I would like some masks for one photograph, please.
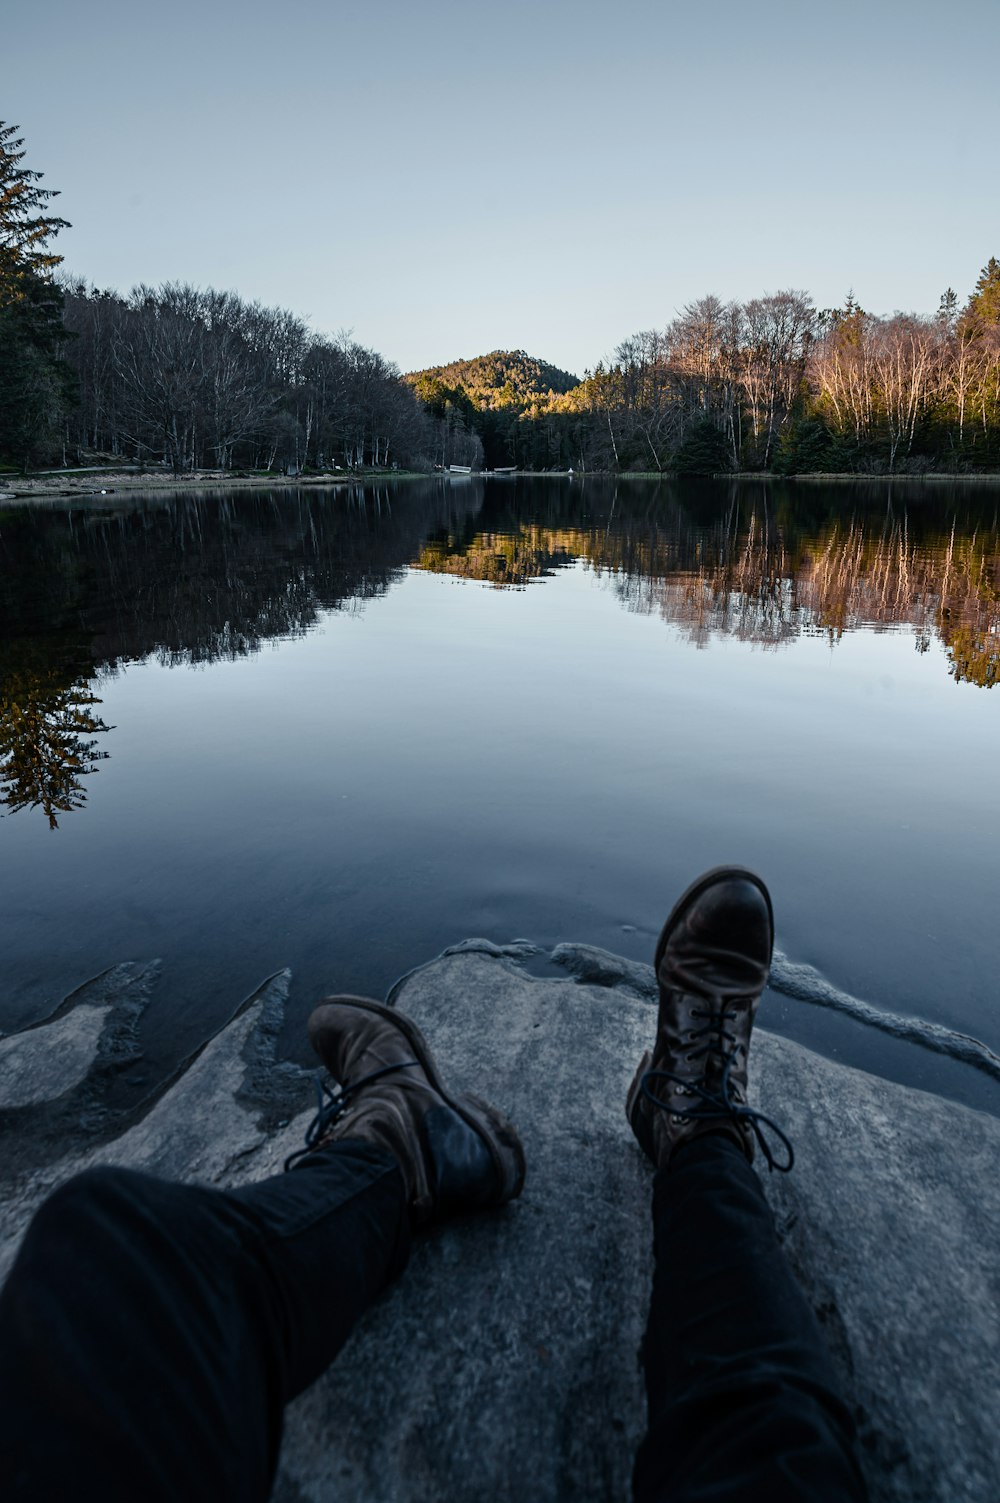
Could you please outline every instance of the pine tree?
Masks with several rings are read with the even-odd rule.
[[[56,192],[39,186],[42,174],[24,167],[23,141],[15,127],[0,121],[0,452],[26,467],[53,441],[71,392],[71,376],[60,351],[65,337],[62,320],[62,294],[50,275],[63,258],[48,249],[48,241],[69,222],[44,212]]]
[[[992,256],[981,272],[969,301],[966,313],[979,323],[990,325],[1000,324],[1000,262]]]
[[[17,128],[0,120],[0,310],[26,295],[26,279],[49,276],[63,258],[47,250],[47,243],[59,230],[68,226],[68,221],[41,212],[58,191],[39,187],[42,174],[21,166],[24,157],[23,138],[16,135]]]
[[[732,467],[729,446],[725,436],[710,417],[705,416],[692,423],[674,457],[673,466],[679,474],[708,475],[727,471]]]
[[[937,319],[942,328],[948,332],[953,332],[958,318],[958,297],[954,290],[949,286],[941,296],[937,312]]]

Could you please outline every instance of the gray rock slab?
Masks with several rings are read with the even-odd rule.
[[[819,1318],[857,1416],[874,1498],[900,1500],[976,1499],[995,1498],[1000,1467],[1000,1196],[997,1192],[1000,1121],[833,1063],[787,1041],[762,1033],[754,1062],[754,1102],[780,1119],[796,1145],[797,1161],[793,1174],[765,1176],[765,1186],[790,1260]]]
[[[109,1011],[109,1007],[84,1004],[44,1028],[31,1030],[0,1040],[0,1105],[6,1108],[18,1108],[50,1100],[83,1083],[95,1062],[100,1039]]]
[[[563,946],[552,956],[567,976],[534,978],[521,967],[535,947],[467,941],[404,980],[395,1001],[425,1028],[449,1077],[489,1095],[520,1124],[530,1170],[522,1199],[496,1213],[457,1222],[422,1236],[404,1278],[368,1313],[329,1372],[289,1408],[275,1503],[395,1500],[624,1499],[644,1411],[637,1355],[650,1283],[649,1172],[623,1117],[624,1090],[654,1023],[649,969],[584,946]],[[759,1030],[752,1056],[753,1097],[790,1132],[798,1155],[792,1176],[763,1175],[786,1251],[823,1326],[858,1421],[874,1503],[988,1503],[1000,1472],[1000,1290],[998,1286],[1000,1121],[833,1063]],[[91,1162],[115,1162],[222,1186],[274,1173],[308,1121],[309,1075],[274,1058],[288,978],[285,972],[264,985],[170,1087],[108,1141],[84,1141],[39,1171],[8,1174],[0,1217],[0,1272],[8,1265],[30,1212],[49,1187]],[[59,1099],[67,1113],[75,1097],[92,1108],[92,1081],[67,1087],[64,1072]],[[7,1111],[4,1129],[16,1146],[19,1120],[30,1127],[37,1103]]]
[[[19,1112],[11,1103],[3,1114],[5,1152],[0,1168],[0,1280],[6,1277],[31,1215],[49,1192],[72,1175],[99,1163],[145,1170],[166,1177],[225,1186],[265,1177],[279,1169],[284,1156],[299,1144],[310,1115],[308,1073],[275,1060],[274,1047],[288,989],[288,971],[270,979],[242,1005],[229,1025],[188,1061],[169,1088],[157,1094],[131,1119],[119,1123],[118,1136],[94,1142],[86,1131],[63,1131],[59,1156],[25,1168],[26,1154],[38,1125],[34,1102]],[[31,1041],[34,1050],[48,1043],[55,1080],[63,1082],[60,1047],[69,1014],[3,1042]],[[89,1077],[59,1097],[62,1122],[70,1120],[74,1096],[82,1113],[92,1113],[93,1083]],[[134,974],[120,967],[121,1005],[134,1001]],[[98,1048],[92,1068],[95,1077],[102,1075]],[[85,1016],[95,1009],[83,1001]]]
[[[289,1411],[284,1470],[290,1496],[311,1499],[606,1499],[627,1497],[632,1451],[642,1433],[643,1401],[637,1354],[651,1274],[647,1171],[624,1123],[623,1102],[635,1059],[648,1038],[650,1009],[622,1007],[609,991],[530,979],[510,960],[472,951],[445,958],[409,978],[397,1003],[425,1028],[450,1079],[488,1094],[521,1127],[530,1171],[521,1199],[499,1213],[451,1226],[423,1240],[404,1278],[370,1315],[339,1363]]]
[[[68,996],[48,1017],[0,1041],[0,1134],[5,1148],[0,1158],[0,1193],[13,1180],[42,1173],[49,1164],[58,1166],[71,1144],[74,1152],[109,1140],[120,1131],[124,1115],[109,1102],[110,1087],[120,1072],[140,1058],[137,1027],[154,991],[159,973],[159,961],[143,963],[124,962],[89,980]]]

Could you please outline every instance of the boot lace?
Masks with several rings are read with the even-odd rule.
[[[382,1066],[346,1086],[341,1086],[329,1077],[315,1076],[314,1081],[317,1100],[317,1111],[305,1132],[305,1146],[289,1155],[284,1162],[284,1172],[291,1170],[309,1154],[319,1148],[347,1109],[356,1093],[370,1083],[395,1071],[420,1065],[417,1059]]]
[[[645,1072],[641,1082],[642,1095],[653,1107],[668,1111],[675,1120],[701,1123],[725,1120],[747,1125],[752,1131],[770,1171],[788,1172],[794,1165],[794,1150],[788,1137],[771,1118],[733,1098],[729,1078],[738,1059],[739,1037],[727,1028],[727,1006],[738,999],[715,996],[707,1009],[692,1009],[691,1017],[704,1025],[690,1032],[683,1052],[690,1061],[705,1059],[705,1064],[700,1075],[693,1079],[665,1069],[652,1069]],[[684,1107],[661,1098],[652,1088],[658,1081],[681,1085],[687,1094],[697,1097],[696,1105]],[[717,1090],[710,1089],[708,1075],[713,1063],[720,1065]],[[773,1147],[765,1132],[766,1127],[778,1141]],[[779,1145],[784,1152],[782,1158],[777,1157],[774,1148]]]

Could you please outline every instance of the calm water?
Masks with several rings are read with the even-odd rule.
[[[300,1057],[300,1024],[317,998],[331,988],[382,995],[396,976],[464,936],[585,941],[648,961],[663,916],[679,889],[704,866],[735,859],[760,869],[774,893],[781,950],[874,1005],[972,1033],[1000,1052],[997,1006],[1000,689],[1000,487],[663,483],[550,480],[145,496],[0,509],[4,804],[0,833],[0,899],[5,939],[0,1029],[38,1018],[83,979],[124,958],[163,957],[163,978],[146,1018],[141,1087],[213,1031],[266,975],[288,965],[294,974],[287,1046]],[[763,1021],[840,1058],[998,1110],[1000,1087],[987,1076],[808,1004],[769,995]]]

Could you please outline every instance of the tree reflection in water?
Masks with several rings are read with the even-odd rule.
[[[100,748],[96,737],[112,728],[92,712],[101,701],[90,691],[88,675],[82,671],[69,679],[40,653],[37,644],[13,642],[0,647],[0,803],[12,812],[39,807],[52,830],[58,828],[58,816],[82,807],[87,798],[83,782],[109,754]]]
[[[1000,544],[994,507],[960,532],[953,512],[944,531],[933,494],[915,495],[922,525],[916,538],[908,509],[881,506],[874,516],[864,508],[844,519],[801,520],[802,490],[789,501],[788,487],[729,487],[728,502],[708,525],[683,504],[692,494],[675,486],[662,485],[655,509],[636,510],[637,489],[628,483],[613,490],[604,527],[595,515],[584,528],[555,517],[551,524],[509,516],[501,526],[463,538],[434,539],[422,552],[417,567],[505,587],[521,587],[579,559],[609,582],[627,610],[659,614],[703,647],[715,636],[730,636],[769,648],[789,644],[804,634],[826,633],[833,642],[856,628],[913,629],[917,651],[926,651],[936,636],[946,649],[950,674],[957,680],[991,688],[1000,674]],[[852,503],[857,499],[844,489],[832,494]]]
[[[0,510],[0,800],[12,812],[38,807],[55,829],[60,815],[84,806],[86,779],[108,755],[96,738],[110,728],[94,713],[93,681],[124,663],[153,659],[167,665],[233,660],[253,654],[268,640],[300,635],[314,624],[323,610],[345,608],[385,592],[434,531],[456,528],[482,505],[482,484],[449,485],[432,480],[397,488],[352,486],[325,493],[297,488],[123,498],[64,508],[40,506]]]
[[[202,663],[251,655],[267,640],[302,634],[328,609],[344,609],[384,593],[408,566],[516,589],[582,560],[630,610],[659,614],[700,646],[720,634],[774,648],[822,631],[834,642],[855,628],[911,629],[919,652],[941,641],[953,679],[991,688],[1000,674],[1000,542],[995,488],[864,485],[573,481],[554,479],[453,485],[438,480],[322,491],[299,488],[106,499],[86,506],[10,508],[0,514],[0,711],[0,797],[9,811],[39,807],[54,829],[61,814],[82,807],[86,778],[106,756],[93,681],[124,662]]]

